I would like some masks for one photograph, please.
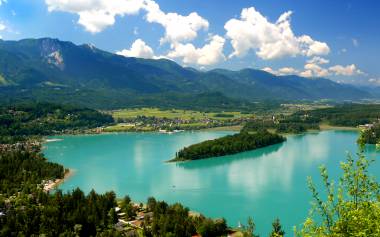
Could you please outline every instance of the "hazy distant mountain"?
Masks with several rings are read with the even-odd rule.
[[[259,70],[245,69],[238,71],[233,71],[217,69],[206,72],[198,71],[192,68],[184,68],[172,61],[164,59],[155,60],[135,58],[128,58],[100,50],[91,45],[80,45],[48,38],[41,39],[28,39],[17,41],[0,41],[0,87],[3,99],[7,95],[16,97],[23,96],[42,98],[48,98],[57,94],[63,95],[67,93],[79,100],[89,100],[91,96],[112,100],[112,96],[118,96],[117,100],[128,100],[125,95],[132,95],[140,98],[160,95],[179,94],[193,95],[203,93],[213,93],[218,92],[218,99],[223,94],[228,97],[250,101],[254,100],[271,99],[297,100],[302,99],[314,100],[319,99],[352,100],[370,98],[372,95],[366,91],[349,85],[340,84],[324,78],[312,79],[295,76],[278,76]]]

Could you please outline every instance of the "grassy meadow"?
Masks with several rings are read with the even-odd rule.
[[[121,119],[129,119],[136,118],[139,116],[153,117],[160,118],[176,119],[189,120],[191,119],[196,120],[211,119],[216,120],[220,120],[235,119],[252,117],[252,114],[246,114],[239,112],[203,112],[191,110],[180,110],[176,109],[166,110],[162,110],[158,108],[135,108],[133,109],[125,109],[112,111],[112,116],[116,119],[120,118]]]

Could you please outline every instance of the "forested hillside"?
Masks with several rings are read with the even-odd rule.
[[[114,119],[109,115],[103,114],[97,111],[90,109],[67,105],[60,105],[48,103],[24,103],[20,104],[0,107],[0,143],[12,143],[18,141],[22,141],[26,139],[30,136],[50,135],[64,132],[70,130],[81,130],[98,127],[104,125],[112,123]]]
[[[209,105],[214,107],[218,105],[213,99],[216,93],[222,94],[227,103],[243,105],[249,102],[265,100],[317,100],[322,99],[345,100],[356,100],[374,97],[371,93],[350,85],[340,84],[327,79],[319,78],[305,78],[291,75],[287,76],[277,76],[261,70],[246,69],[235,71],[218,69],[209,71],[199,71],[181,66],[172,61],[165,59],[156,60],[126,57],[100,50],[91,45],[77,45],[55,39],[43,38],[41,39],[28,39],[17,41],[0,41],[0,102],[11,102],[28,99],[37,99],[41,101],[70,102],[93,108],[118,108],[134,106],[161,106],[167,103],[177,107],[181,105],[205,107]],[[205,105],[198,99],[199,95],[208,95]]]

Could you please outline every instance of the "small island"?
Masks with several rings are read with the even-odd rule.
[[[237,134],[225,136],[214,140],[210,140],[206,141],[186,147],[177,152],[175,158],[169,161],[171,162],[204,159],[212,157],[217,157],[221,156],[230,155],[242,152],[257,149],[283,142],[287,139],[279,134],[271,133],[266,130],[261,130],[254,133],[241,132]]]

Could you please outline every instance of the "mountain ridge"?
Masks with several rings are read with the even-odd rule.
[[[235,71],[219,68],[208,71],[200,71],[193,68],[185,68],[173,61],[166,59],[146,59],[122,56],[99,49],[90,44],[77,45],[69,41],[49,38],[40,39],[25,39],[17,41],[0,41],[0,88],[10,90],[29,90],[38,91],[45,88],[44,93],[49,94],[49,89],[62,90],[70,88],[72,90],[109,91],[128,93],[132,95],[148,96],[153,94],[180,93],[191,95],[196,95],[202,93],[220,93],[230,98],[252,101],[273,99],[282,100],[318,100],[322,99],[343,100],[360,100],[374,97],[368,92],[348,84],[340,84],[324,78],[309,79],[294,75],[279,76],[260,70],[247,68]]]

